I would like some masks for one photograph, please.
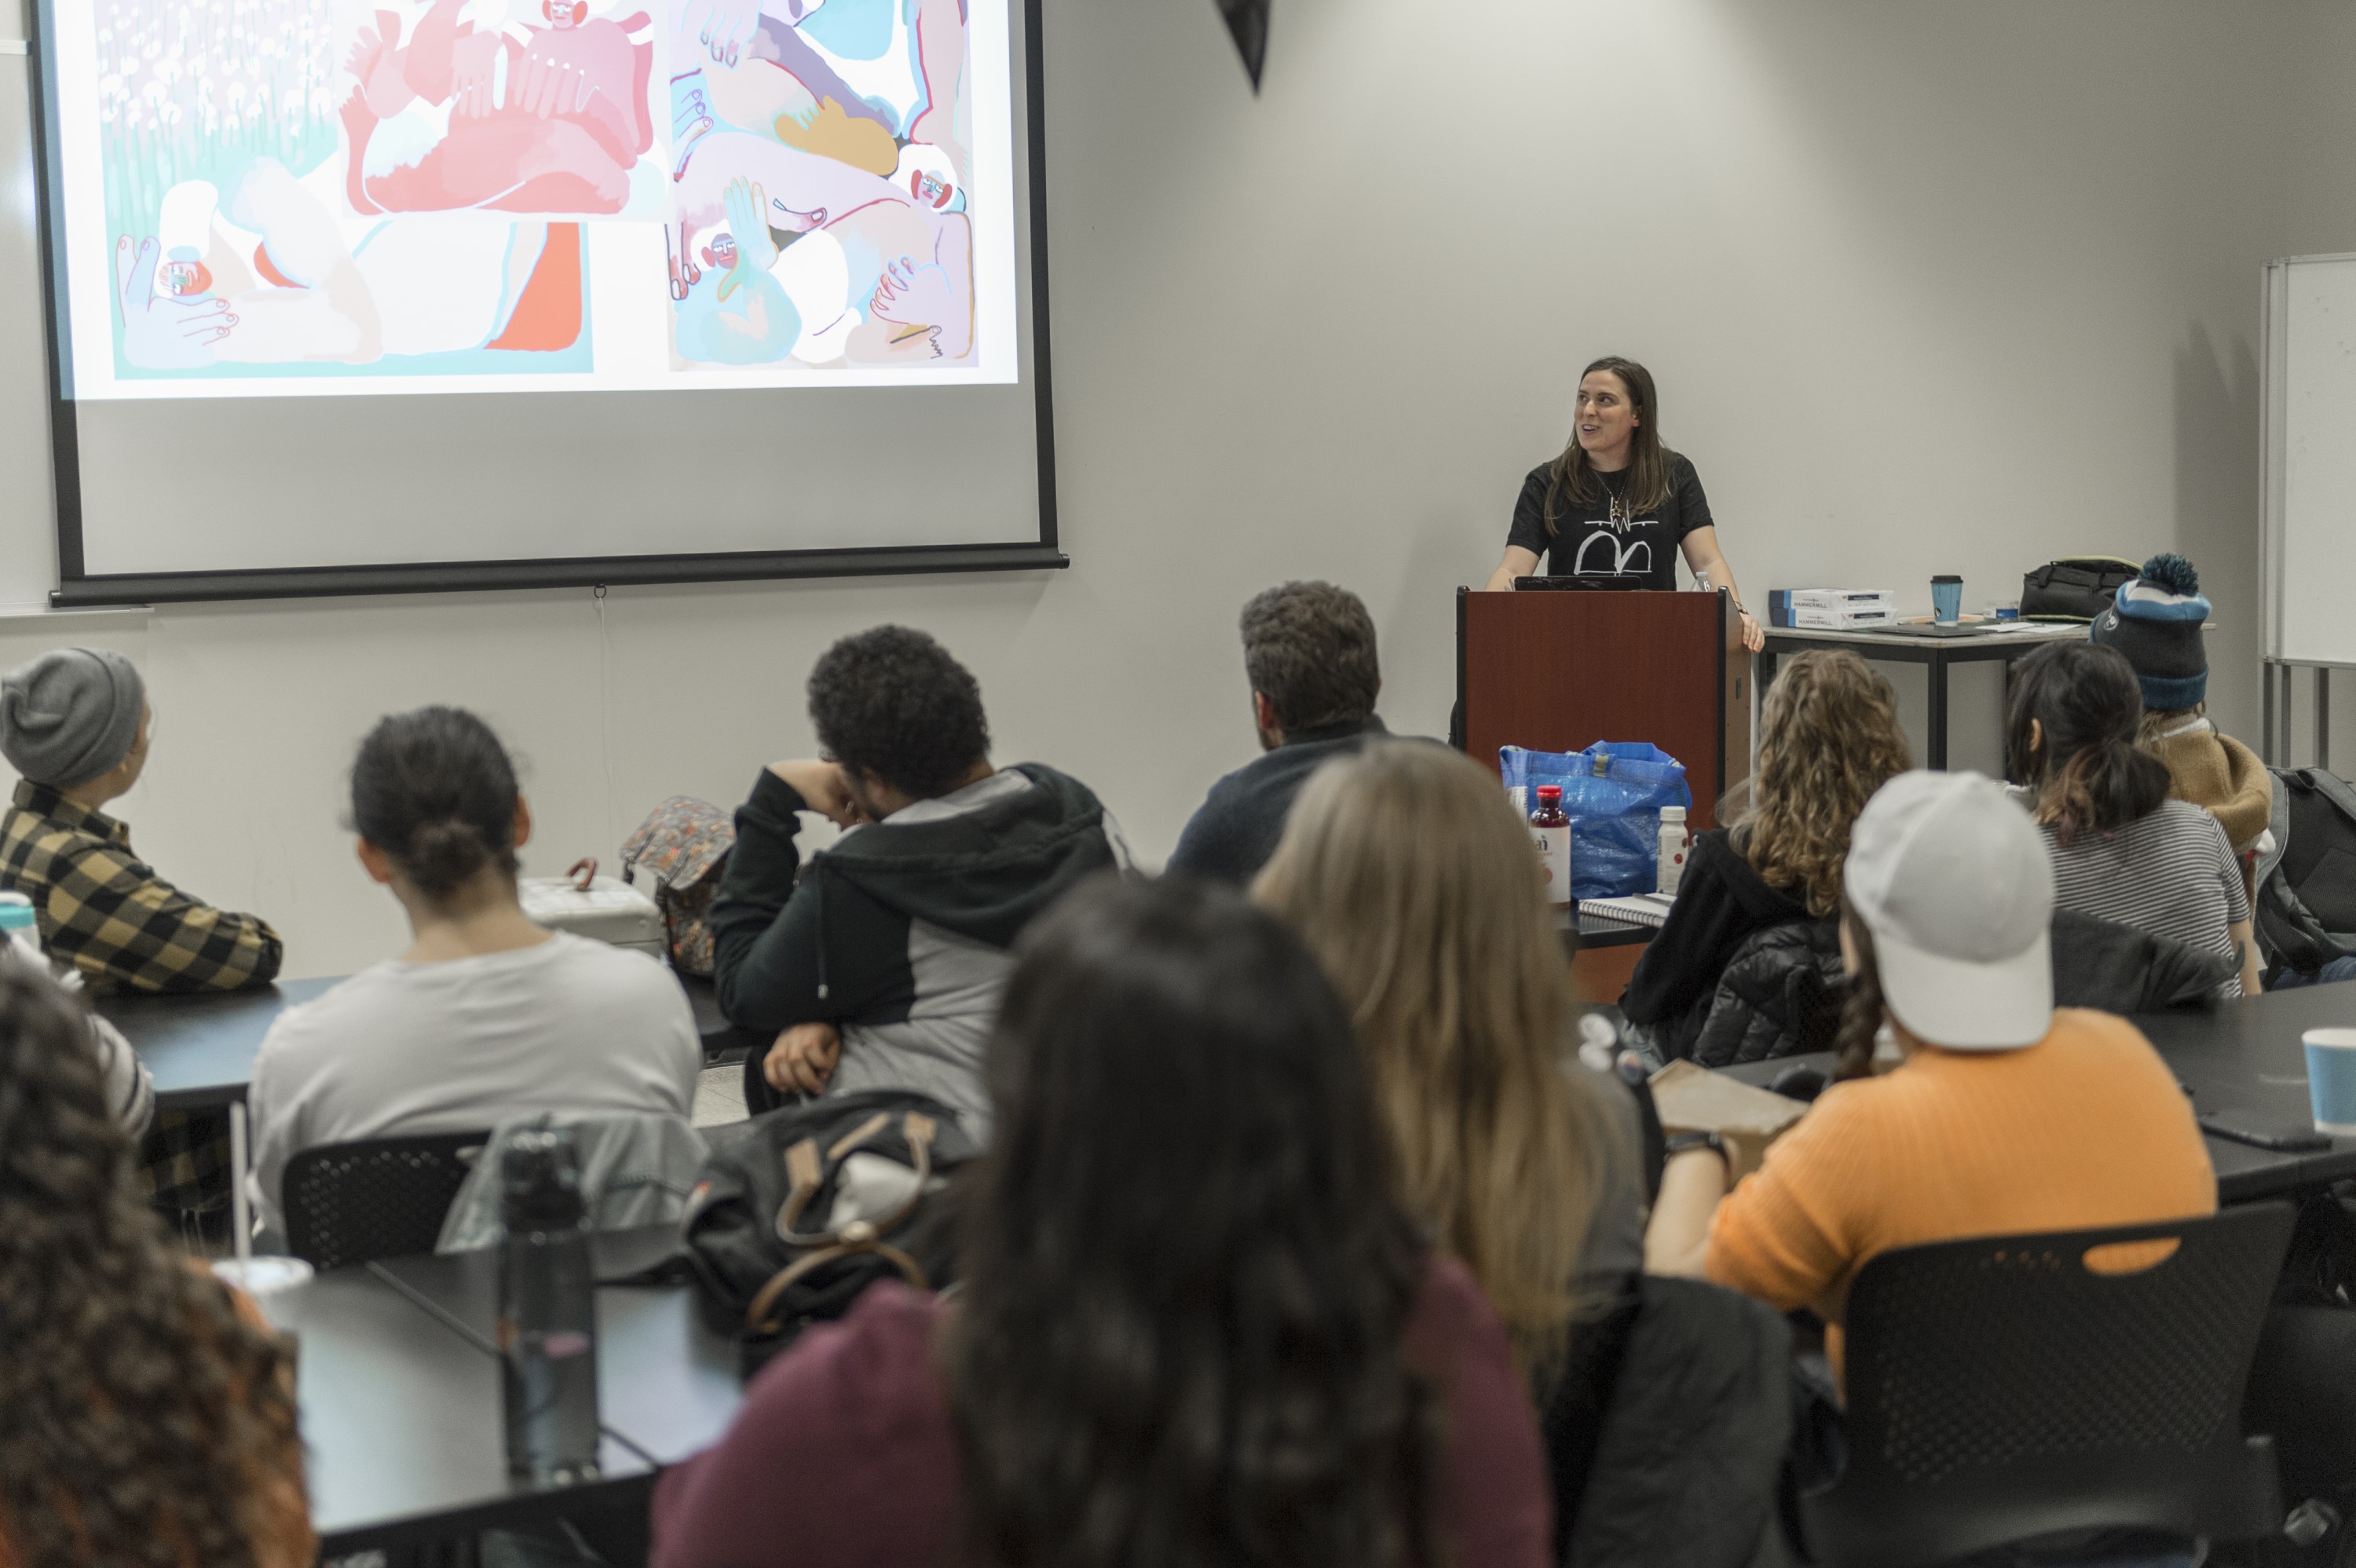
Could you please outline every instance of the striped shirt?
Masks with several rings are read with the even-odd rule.
[[[2221,990],[2222,996],[2241,996],[2240,962],[2229,926],[2252,918],[2241,869],[2218,819],[2199,806],[2172,798],[2147,816],[2108,833],[2084,833],[2065,848],[2057,841],[2053,827],[2040,825],[2052,856],[2057,906],[2134,927],[2231,960],[2236,974]]]

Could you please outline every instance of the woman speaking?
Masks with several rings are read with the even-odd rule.
[[[1552,574],[1631,579],[1640,587],[1674,592],[1677,584],[1671,546],[1678,548],[1697,579],[1729,591],[1740,614],[1743,645],[1754,653],[1763,647],[1763,632],[1749,611],[1717,541],[1713,519],[1694,464],[1660,443],[1655,380],[1643,365],[1612,356],[1589,366],[1579,387],[1575,433],[1559,457],[1530,472],[1517,500],[1503,560],[1486,585],[1491,591],[1511,589],[1514,579],[1536,572],[1541,554],[1550,552]]]

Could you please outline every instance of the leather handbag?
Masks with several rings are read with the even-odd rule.
[[[2019,609],[2023,620],[2090,624],[2112,605],[2117,589],[2138,577],[2140,566],[2121,557],[2090,556],[2055,560],[2025,574]]]
[[[928,1098],[903,1091],[873,1090],[821,1098],[757,1116],[739,1139],[712,1151],[688,1201],[680,1231],[708,1326],[735,1338],[745,1376],[787,1345],[810,1323],[840,1317],[871,1283],[894,1276],[921,1289],[938,1288],[954,1270],[955,1250],[947,1178],[979,1153],[951,1110]]]

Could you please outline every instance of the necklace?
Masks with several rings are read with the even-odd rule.
[[[1625,534],[1633,528],[1633,508],[1626,500],[1624,491],[1613,492],[1609,481],[1598,471],[1598,480],[1606,489],[1610,504],[1608,525],[1614,532]]]

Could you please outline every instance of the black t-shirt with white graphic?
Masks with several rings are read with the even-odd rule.
[[[1630,470],[1598,475],[1608,498],[1582,502],[1562,494],[1555,497],[1553,535],[1547,529],[1547,506],[1553,464],[1542,464],[1527,475],[1516,503],[1506,544],[1551,557],[1545,568],[1547,574],[1633,577],[1648,589],[1676,591],[1678,548],[1690,532],[1715,525],[1695,466],[1680,453],[1669,453],[1669,495],[1658,508],[1612,522],[1613,501],[1624,495]]]

